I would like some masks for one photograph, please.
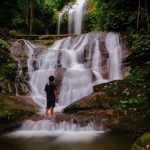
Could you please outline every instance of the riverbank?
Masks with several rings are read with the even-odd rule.
[[[24,96],[10,96],[0,95],[0,134],[8,132],[13,130],[14,129],[19,128],[17,127],[21,126],[22,122],[33,115],[37,112],[39,108],[33,101],[30,97]]]

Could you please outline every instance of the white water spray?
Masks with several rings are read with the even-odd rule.
[[[58,36],[60,34],[61,24],[61,20],[63,15],[64,14],[60,12],[59,14],[58,12],[58,19],[57,32]]]
[[[96,39],[95,42],[95,46],[92,62],[92,69],[94,74],[96,78],[96,80],[103,80],[103,78],[101,74],[101,55],[99,47],[99,40]]]
[[[74,13],[75,13],[74,9],[70,9],[68,12],[68,33],[70,34],[74,33],[74,28],[73,30],[74,24]]]
[[[29,49],[28,54],[28,61],[27,59],[28,70],[30,77],[30,81],[32,92],[32,96],[37,104],[44,109],[46,100],[45,95],[44,87],[48,81],[48,77],[55,74],[56,69],[58,60],[62,63],[61,64],[65,71],[63,75],[60,94],[59,95],[59,103],[58,101],[59,106],[65,106],[85,96],[89,95],[92,91],[93,75],[95,76],[97,83],[101,83],[106,82],[110,80],[121,79],[121,47],[119,43],[119,38],[118,34],[112,33],[108,33],[106,37],[106,47],[108,51],[109,55],[108,64],[109,68],[108,69],[109,78],[105,80],[102,74],[103,71],[101,66],[102,64],[102,57],[98,35],[100,34],[96,34],[95,38],[90,39],[90,34],[81,35],[80,37],[74,38],[69,37],[55,42],[53,46],[51,46],[48,50],[41,53],[38,57],[38,61],[39,69],[34,71],[32,64],[32,57],[34,45],[28,42],[25,42]],[[91,68],[87,68],[84,61],[85,49],[87,46],[90,48],[89,39],[92,45],[94,45],[94,49],[89,49],[88,52],[92,58],[91,64]],[[93,50],[93,54],[91,54]]]
[[[114,80],[121,79],[122,77],[121,69],[122,57],[121,47],[119,41],[119,36],[116,32],[116,34],[111,32],[107,34],[106,39],[106,47],[108,51],[109,55],[109,62],[108,66],[110,74],[109,72],[109,80]]]
[[[86,0],[77,0],[75,8],[75,34],[81,34],[82,28],[82,23],[83,17],[85,13]]]
[[[59,13],[58,14],[57,30],[57,34],[60,34],[61,28],[60,30],[61,23],[62,18],[63,20],[63,15],[66,14],[68,15],[68,33],[70,34],[72,33],[77,34],[81,34],[82,30],[82,21],[84,16],[86,12],[86,6],[87,0],[78,0],[74,3],[76,4],[71,5],[69,4],[68,6],[64,7],[62,11]]]

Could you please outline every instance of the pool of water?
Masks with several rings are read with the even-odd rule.
[[[20,129],[4,135],[0,135],[0,150],[130,150],[132,145],[134,141],[131,135],[118,133],[113,133],[108,129],[105,126],[106,119],[99,116],[89,116],[69,115],[58,113],[56,119],[52,120],[48,117],[45,118],[43,115],[38,115],[25,122]]]
[[[15,138],[3,137],[0,138],[0,150],[130,150],[132,145],[133,141],[130,136],[123,134],[117,134],[107,133],[98,136],[94,138],[89,138],[88,140],[74,141],[75,142],[68,140],[62,141],[58,141],[56,137],[52,136],[34,137],[30,137],[26,138],[20,137]]]

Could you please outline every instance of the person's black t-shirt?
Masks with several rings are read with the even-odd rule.
[[[48,83],[47,85],[46,83],[45,89],[47,97],[54,96],[55,96],[54,92],[56,89],[56,87],[54,83]]]

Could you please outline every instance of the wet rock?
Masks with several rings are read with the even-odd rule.
[[[0,77],[0,86],[1,88],[0,93],[6,94],[10,94],[15,95],[16,92],[15,87],[15,83],[7,80],[5,77]]]
[[[12,47],[10,48],[11,54],[18,63],[18,75],[15,82],[16,84],[16,86],[17,94],[22,95],[28,95],[30,90],[30,87],[27,81],[29,81],[29,74],[28,65],[27,67],[28,62],[27,61],[29,57],[30,49],[27,44],[25,40],[18,40],[12,43]],[[31,64],[29,65],[32,65],[35,71],[38,68],[36,60],[36,58],[40,52],[41,53],[45,48],[41,46],[39,46],[31,45],[33,49],[33,53],[31,57]]]
[[[30,97],[24,96],[12,96],[0,95],[0,134],[6,132],[7,132],[19,127],[26,118],[30,117],[35,114],[38,110],[39,108],[33,101]]]

